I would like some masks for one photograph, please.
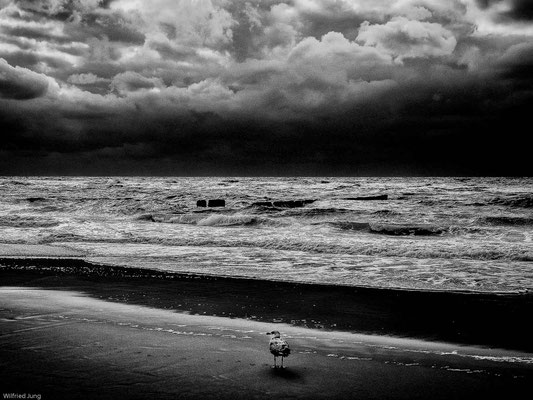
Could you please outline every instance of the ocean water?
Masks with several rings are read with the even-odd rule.
[[[88,260],[106,265],[118,265],[189,273],[326,284],[430,290],[498,292],[519,292],[533,289],[533,178],[259,178],[51,177],[0,177],[0,243],[57,244],[86,252]],[[315,200],[297,207],[259,205],[254,203],[287,200]],[[195,206],[198,199],[225,199],[227,207],[207,208]],[[352,200],[358,196],[388,195],[387,200]]]

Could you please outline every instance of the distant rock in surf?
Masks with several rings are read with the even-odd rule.
[[[272,207],[285,208],[294,208],[303,207],[307,204],[309,204],[315,202],[315,200],[305,199],[303,200],[297,200],[275,201],[272,202],[270,201],[255,202],[251,205],[254,206]]]
[[[343,200],[359,200],[363,201],[368,200],[386,200],[388,199],[388,195],[384,194],[385,195],[366,196],[353,197],[347,198],[343,198]]]
[[[225,207],[225,200],[223,199],[212,199],[208,200],[197,200],[197,204],[196,202],[197,207]]]
[[[25,200],[29,201],[31,203],[35,202],[46,201],[46,199],[41,197],[30,197]]]
[[[405,235],[424,236],[437,235],[445,232],[448,228],[436,226],[423,224],[393,224],[375,223],[371,223],[369,227],[370,228],[370,232],[375,233],[390,235],[407,236]]]
[[[308,204],[312,203],[316,200],[289,200],[287,201],[275,201],[272,203],[275,207],[286,208],[291,208],[302,207]]]
[[[225,207],[225,200],[223,199],[211,199],[213,200],[208,200],[208,207]]]

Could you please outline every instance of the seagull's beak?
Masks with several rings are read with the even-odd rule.
[[[272,332],[267,332],[266,335],[270,335],[271,333]]]

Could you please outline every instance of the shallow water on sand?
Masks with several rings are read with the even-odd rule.
[[[4,243],[61,244],[87,253],[89,259],[100,263],[206,274],[316,283],[429,290],[517,291],[533,289],[533,178],[149,178],[139,177],[117,178],[37,178],[3,177],[0,181],[0,234]],[[315,200],[294,209],[283,204],[268,206],[253,203],[285,200]],[[197,199],[226,199],[226,207],[208,208],[196,207]],[[387,200],[352,200],[359,196],[388,195]]]
[[[257,340],[267,343],[264,333],[270,329],[273,324],[236,318],[232,319],[217,316],[193,315],[143,306],[103,301],[79,292],[63,290],[45,290],[29,287],[0,287],[0,294],[4,300],[0,322],[9,328],[9,322],[27,325],[39,325],[80,323],[106,324],[123,327],[130,330],[159,332],[163,335],[224,338],[237,342]],[[431,368],[451,369],[450,364],[477,363],[477,368],[494,363],[513,364],[520,368],[532,369],[533,357],[531,353],[520,351],[415,339],[380,335],[372,335],[331,330],[327,331],[293,326],[288,324],[278,323],[275,328],[282,332],[284,338],[297,345],[292,348],[297,354],[336,358],[340,361],[366,361],[395,362],[406,366],[419,365],[426,358],[431,358],[432,364],[442,356],[443,363],[438,363]],[[6,329],[5,337],[21,331]],[[490,373],[486,369],[476,372]],[[472,373],[477,371],[466,370],[462,372]]]
[[[462,398],[517,398],[531,390],[532,362],[531,354],[521,352],[399,338],[300,328],[283,324],[275,325],[289,342],[293,352],[284,362],[286,369],[274,369],[265,331],[272,329],[272,324],[246,320],[182,314],[167,310],[98,300],[77,292],[11,287],[0,287],[2,306],[0,310],[0,353],[2,360],[9,360],[4,371],[7,393],[15,392],[22,386],[27,393],[41,393],[43,398],[69,399],[74,398],[193,398],[263,399],[280,398],[310,399],[353,398],[426,398],[437,399]]]

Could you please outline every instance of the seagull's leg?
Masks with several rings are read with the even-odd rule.
[[[278,357],[274,356],[274,368],[277,368],[277,363],[276,365],[277,358]]]

